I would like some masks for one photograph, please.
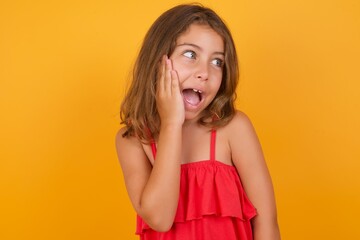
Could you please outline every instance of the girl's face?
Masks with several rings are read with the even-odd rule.
[[[222,37],[207,25],[192,24],[186,31],[178,37],[174,51],[170,57],[173,65],[173,69],[177,71],[184,102],[185,110],[185,120],[191,120],[196,119],[199,115],[212,101],[215,97],[221,84],[223,74],[224,56],[224,43]]]

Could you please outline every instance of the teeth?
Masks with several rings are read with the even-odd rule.
[[[201,94],[203,92],[197,89],[192,89],[193,91]]]

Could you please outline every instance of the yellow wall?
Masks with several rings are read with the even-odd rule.
[[[119,126],[118,108],[124,93],[125,81],[146,30],[161,12],[182,1],[120,1],[25,1],[15,0],[0,2],[0,236],[1,240],[26,239],[42,240],[49,239],[134,239],[135,217],[126,193],[114,146],[114,136]],[[238,106],[251,117],[259,135],[273,179],[277,198],[279,219],[283,239],[360,239],[358,217],[360,213],[360,152],[359,148],[360,124],[360,72],[360,2],[356,0],[251,1],[209,0],[201,2],[213,8],[224,17],[233,33],[238,48],[242,71]]]

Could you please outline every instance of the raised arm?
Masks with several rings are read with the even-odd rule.
[[[161,126],[159,135],[157,153],[153,166],[150,163],[139,140],[134,137],[123,138],[122,134],[125,130],[120,130],[116,137],[116,146],[119,160],[121,164],[127,190],[131,201],[136,211],[151,228],[157,231],[166,231],[170,229],[173,223],[178,205],[180,181],[180,161],[182,137],[182,125],[184,121],[184,109],[182,97],[180,93],[178,78],[176,72],[172,70],[171,61],[164,57],[162,64],[162,70],[163,74],[159,80],[157,92],[157,106],[161,120]]]
[[[232,158],[233,162],[236,167],[247,195],[257,210],[257,216],[252,220],[254,236],[254,240],[280,240],[280,235],[277,220],[277,214],[274,193],[271,178],[267,167],[264,158],[258,138],[252,125],[248,117],[243,112],[237,112],[229,127],[230,132],[235,134],[229,134],[229,142],[232,154]]]

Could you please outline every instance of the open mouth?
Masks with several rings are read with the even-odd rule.
[[[203,97],[202,96],[202,91],[201,91],[197,89],[185,89],[182,91],[184,100],[189,104],[193,106],[197,106],[201,101]]]

